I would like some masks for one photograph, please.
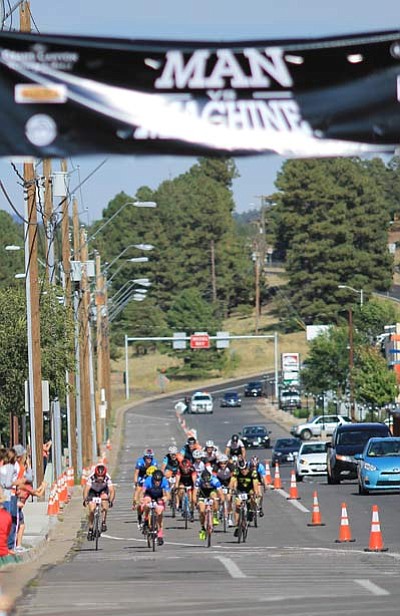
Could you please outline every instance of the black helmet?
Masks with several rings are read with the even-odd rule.
[[[187,440],[187,444],[189,445],[193,445],[196,444],[196,438],[192,436],[190,436]]]
[[[238,434],[233,434],[231,438],[232,443],[237,443],[239,441],[239,437]]]
[[[207,483],[211,481],[212,474],[211,476],[211,474],[208,470],[204,470],[201,475],[201,478],[203,482]]]
[[[162,471],[158,469],[152,474],[154,481],[158,481],[161,482],[164,476]]]

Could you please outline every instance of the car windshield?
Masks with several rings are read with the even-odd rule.
[[[243,429],[243,435],[246,436],[250,436],[248,435],[255,436],[261,436],[265,435],[266,431],[266,429],[265,428],[256,426],[257,427],[248,427]]]
[[[372,442],[368,449],[367,456],[372,457],[381,457],[400,456],[400,440],[391,439],[393,440],[382,442]]]
[[[195,401],[210,401],[210,396],[206,394],[202,395],[203,394],[198,394],[193,397],[194,402]]]
[[[296,392],[282,392],[281,395],[282,398],[287,397],[297,397],[300,395]]]
[[[387,436],[380,428],[374,429],[372,428],[367,430],[356,430],[358,429],[344,431],[338,434],[337,444],[342,445],[365,445],[369,439],[373,437]]]
[[[232,393],[227,393],[223,396],[227,399],[233,398],[237,398],[238,396],[238,394],[234,392]]]
[[[278,440],[277,440],[275,445],[275,449],[283,449],[288,448],[299,449],[301,443],[295,439],[280,439]]]
[[[326,447],[326,443],[320,442],[316,443],[310,443],[306,445],[303,446],[301,453],[302,455],[326,452],[327,448]]]

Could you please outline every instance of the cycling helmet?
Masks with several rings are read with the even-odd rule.
[[[251,460],[250,461],[251,465],[254,466],[258,466],[259,462],[259,458],[256,456],[252,456]]]
[[[156,470],[157,470],[156,466],[152,465],[146,469],[146,475],[149,476],[153,475]]]
[[[193,458],[199,460],[203,457],[203,453],[200,449],[196,449],[192,454]]]
[[[177,454],[178,452],[178,450],[176,446],[170,446],[168,450],[169,454]]]
[[[157,469],[156,469],[153,474],[153,480],[159,482],[161,482],[164,476],[161,470]]]
[[[188,445],[192,445],[196,444],[196,438],[192,436],[187,439],[187,443]]]
[[[154,453],[153,449],[149,448],[147,448],[144,450],[143,457],[146,458],[152,458],[154,457]]]
[[[204,470],[201,475],[201,478],[203,482],[207,483],[211,481],[212,474],[211,476],[211,474],[208,470]]]
[[[207,442],[206,440],[205,446],[206,448],[210,448],[214,447],[214,441],[212,440],[208,440]]]
[[[100,476],[104,477],[107,473],[107,469],[105,465],[101,463],[99,464],[97,464],[94,470],[94,474]]]
[[[231,438],[231,442],[234,443],[238,443],[239,439],[239,438],[238,434],[233,434]]]
[[[239,470],[243,470],[247,468],[248,468],[248,466],[245,460],[242,459],[238,461],[238,466]]]
[[[218,463],[227,463],[228,461],[228,456],[224,454],[221,454],[218,458]]]

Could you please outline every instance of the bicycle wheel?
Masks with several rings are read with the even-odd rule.
[[[183,497],[182,507],[184,519],[185,529],[185,531],[188,527],[188,522],[190,513],[189,512],[189,500],[186,490]]]
[[[156,514],[154,509],[152,509],[151,512],[151,530],[152,546],[152,550],[154,553],[156,547],[157,531],[157,527]]]
[[[207,544],[207,548],[211,547],[211,538],[213,530],[213,524],[211,508],[206,514],[206,526]]]
[[[176,493],[176,488],[172,488],[171,491],[171,514],[172,518],[175,518],[176,516],[176,497],[177,491]]]
[[[239,515],[237,529],[237,540],[239,544],[241,543],[242,539],[243,526],[244,516],[244,511],[243,506],[241,506],[239,511]]]
[[[100,534],[100,513],[99,506],[97,506],[94,513],[94,519],[93,530],[95,541],[95,550],[98,551],[99,540]]]

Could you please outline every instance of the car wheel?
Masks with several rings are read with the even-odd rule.
[[[329,485],[333,485],[341,483],[340,482],[340,477],[339,477],[333,472],[331,475],[328,471],[327,476],[327,482]]]
[[[360,495],[368,495],[369,493],[370,492],[359,483],[358,486],[358,490]]]
[[[303,476],[296,474],[296,481],[298,482],[302,482],[303,480]]]
[[[310,430],[306,429],[301,432],[300,437],[304,440],[310,440],[312,436],[312,434]]]

